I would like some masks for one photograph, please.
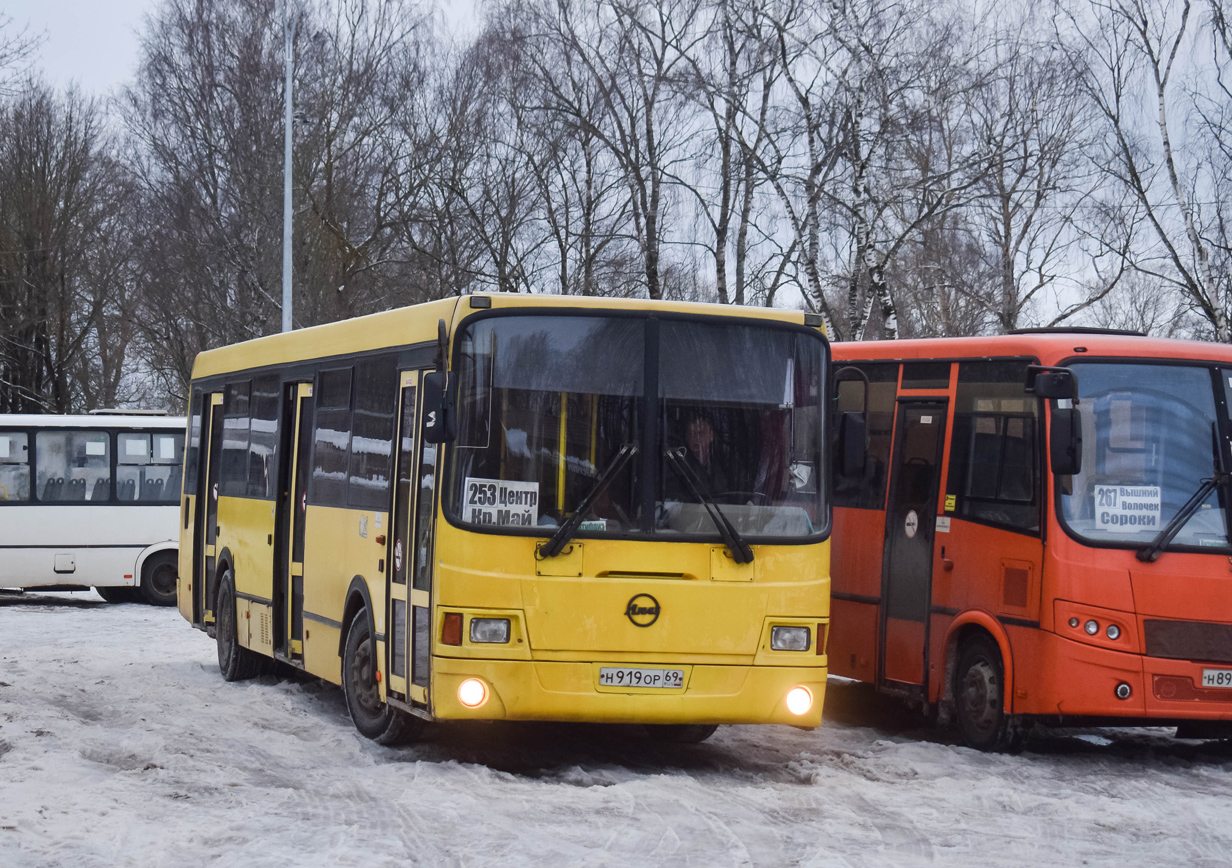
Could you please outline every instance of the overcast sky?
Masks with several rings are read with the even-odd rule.
[[[46,36],[34,62],[51,83],[62,86],[74,81],[84,89],[100,93],[108,91],[132,79],[137,63],[137,31],[144,15],[157,7],[159,0],[0,0],[0,11],[13,19],[13,26],[19,29],[28,24],[31,33]],[[475,26],[477,0],[440,0],[448,22],[454,27],[466,32]]]

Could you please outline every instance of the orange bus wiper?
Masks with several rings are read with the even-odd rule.
[[[601,474],[590,491],[578,506],[574,513],[561,525],[548,542],[539,548],[536,554],[540,559],[556,556],[577,530],[591,504],[609,485],[619,471],[638,451],[638,447],[632,443],[626,443],[621,448],[613,460]]]
[[[753,552],[708,493],[703,492],[704,484],[696,476],[682,457],[686,447],[679,447],[675,450],[667,447],[664,451],[664,455],[689,488],[694,497],[703,505],[716,527],[724,543],[730,551],[735,562],[739,564],[749,563],[754,560]]]
[[[1197,511],[1211,493],[1218,487],[1227,483],[1230,474],[1216,469],[1213,476],[1204,480],[1199,488],[1147,546],[1136,553],[1137,558],[1143,562],[1154,562],[1185,524]]]

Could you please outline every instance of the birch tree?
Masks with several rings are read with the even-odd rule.
[[[1187,142],[1175,133],[1194,104],[1192,93],[1187,96],[1185,77],[1198,45],[1204,9],[1187,0],[1090,0],[1085,5],[1062,7],[1058,39],[1074,38],[1079,48],[1067,52],[1071,68],[1100,115],[1104,136],[1099,150],[1092,155],[1110,183],[1125,191],[1140,211],[1153,243],[1127,252],[1134,268],[1179,290],[1209,324],[1214,340],[1232,342],[1232,271],[1229,267],[1230,238],[1225,220],[1227,188],[1219,182],[1225,173],[1218,127],[1208,128],[1206,141]],[[1217,81],[1223,81],[1228,59],[1226,46],[1216,44]],[[1211,90],[1202,86],[1199,109]]]

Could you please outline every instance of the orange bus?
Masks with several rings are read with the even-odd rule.
[[[1033,721],[1054,725],[1177,725],[1180,736],[1213,737],[1232,735],[1232,538],[1229,471],[1232,467],[1232,347],[1098,330],[1028,330],[1006,336],[833,344],[840,438],[835,451],[830,670],[907,699],[945,722],[953,717],[966,743],[978,749],[1015,749]]]

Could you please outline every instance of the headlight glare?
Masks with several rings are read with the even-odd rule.
[[[804,687],[798,686],[793,688],[787,693],[786,702],[789,711],[795,715],[802,715],[810,710],[812,703],[812,696],[809,690]]]
[[[469,708],[477,708],[485,702],[487,691],[485,683],[477,678],[469,678],[460,683],[458,690],[458,698],[460,703]]]

